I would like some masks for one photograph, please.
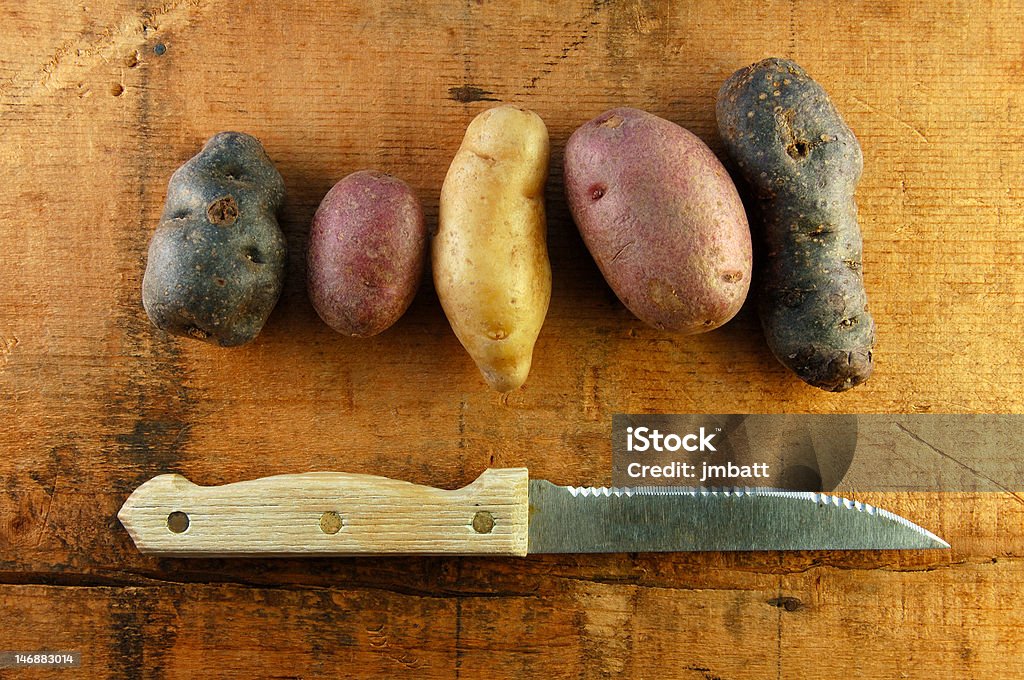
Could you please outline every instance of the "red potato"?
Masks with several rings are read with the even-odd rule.
[[[699,138],[683,128],[647,112],[627,107],[605,112],[577,129],[567,143],[564,161],[565,188],[570,209],[587,246],[611,288],[632,313],[651,326],[690,334],[713,330],[730,320],[742,306],[749,288],[752,268],[751,237],[743,205],[730,176],[711,150]]]
[[[422,277],[428,240],[421,207],[413,190],[402,180],[378,171],[364,170],[349,175],[337,183],[323,199],[314,217],[309,239],[307,262],[308,292],[313,305],[320,317],[337,332],[352,336],[367,337],[380,333],[396,322],[407,309],[415,295]]]

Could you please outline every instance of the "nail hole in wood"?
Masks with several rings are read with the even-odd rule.
[[[170,531],[174,533],[183,533],[189,528],[190,522],[189,516],[185,512],[175,511],[169,514],[167,518],[167,526]]]
[[[343,524],[340,514],[335,511],[327,511],[322,514],[320,520],[320,527],[323,532],[327,534],[335,534],[339,532]]]
[[[494,518],[490,512],[486,511],[478,511],[474,516],[472,524],[474,531],[481,534],[486,534],[491,532],[495,524]]]

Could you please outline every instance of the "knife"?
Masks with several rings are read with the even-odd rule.
[[[501,554],[708,551],[917,549],[949,548],[945,540],[891,512],[828,494],[760,489],[709,490],[660,487],[606,488],[559,486],[544,480],[530,480],[526,468],[488,469],[471,484],[456,490],[444,490],[372,475],[325,472],[280,475],[219,486],[202,487],[177,474],[162,474],[144,483],[129,496],[117,516],[142,553],[187,557],[226,556],[405,554]]]

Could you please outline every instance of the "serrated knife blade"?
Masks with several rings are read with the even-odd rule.
[[[925,529],[897,515],[870,505],[829,494],[762,489],[726,489],[716,490],[663,487],[605,488],[558,486],[544,480],[530,480],[529,553],[577,553],[703,551],[929,549],[950,547],[946,542]]]

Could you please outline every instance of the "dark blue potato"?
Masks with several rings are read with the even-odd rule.
[[[201,152],[182,165],[170,178],[163,216],[151,242],[143,286],[143,304],[151,321],[164,331],[224,346],[237,346],[256,338],[276,303],[282,288],[287,245],[275,217],[285,195],[283,180],[255,137],[237,132],[221,132],[208,141]]]
[[[756,199],[753,223],[760,212],[759,253],[754,253],[759,272],[752,289],[758,295],[758,309],[767,340],[776,357],[807,383],[828,391],[843,391],[864,382],[872,372],[875,325],[868,311],[862,275],[862,243],[853,191],[864,167],[859,143],[824,91],[797,63],[782,59],[767,59],[736,72],[722,85],[717,97],[717,118],[720,136]]]

